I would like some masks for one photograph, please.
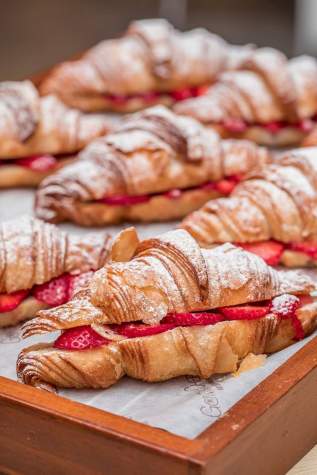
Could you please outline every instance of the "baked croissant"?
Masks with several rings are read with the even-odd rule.
[[[47,389],[53,386],[71,388],[106,388],[126,374],[135,378],[153,382],[160,381],[183,375],[196,375],[206,379],[214,374],[235,371],[243,358],[250,353],[271,353],[291,344],[294,338],[302,338],[316,328],[317,301],[308,296],[315,287],[310,278],[290,271],[284,272],[268,267],[260,257],[228,244],[212,249],[202,249],[185,230],[176,230],[135,245],[132,259],[126,262],[112,262],[95,273],[88,288],[79,292],[71,302],[55,309],[39,312],[38,317],[24,325],[24,336],[67,328],[54,343],[33,346],[22,351],[18,357],[17,370],[19,379],[25,383]]]
[[[187,100],[175,105],[174,109],[177,113],[191,116],[205,124],[214,128],[224,137],[246,138],[260,144],[275,146],[282,146],[299,144],[303,138],[312,128],[316,121],[317,107],[317,59],[307,56],[302,56],[289,60],[279,51],[269,48],[262,48],[255,51],[238,66],[240,70],[223,73],[216,84],[210,88],[204,96]]]
[[[250,251],[258,253],[271,265],[283,264],[289,267],[300,266],[316,266],[317,258],[317,146],[287,153],[274,164],[269,165],[261,170],[250,174],[250,178],[237,186],[229,198],[210,201],[199,210],[185,218],[181,226],[194,236],[203,247],[208,247],[225,242],[238,243]]]
[[[167,105],[187,97],[198,95],[204,92],[203,86],[212,83],[221,71],[236,67],[252,50],[251,46],[236,47],[228,44],[221,38],[203,29],[197,29],[184,33],[177,31],[164,19],[148,19],[131,23],[122,38],[103,41],[86,52],[79,60],[62,63],[53,69],[43,81],[39,88],[42,94],[56,94],[67,104],[86,111],[109,110],[120,112],[131,112],[160,103]]]
[[[303,147],[310,147],[317,146],[317,125],[315,125],[311,131],[304,139],[301,145]]]
[[[96,137],[106,134],[112,126],[113,120],[102,114],[84,114],[74,109],[67,108],[57,97],[51,95],[41,99],[31,81],[0,83],[0,188],[19,186],[35,186],[46,176],[74,159],[74,155]]]
[[[69,299],[73,291],[91,275],[93,270],[99,269],[105,262],[108,257],[110,238],[108,234],[90,234],[83,236],[70,235],[60,230],[53,225],[28,217],[24,217],[5,222],[0,225],[0,327],[8,326],[33,317],[38,310],[63,303]]]
[[[119,126],[115,132],[93,142],[79,156],[79,161],[63,168],[43,181],[37,191],[35,209],[37,217],[47,221],[58,222],[69,220],[86,226],[93,225],[101,225],[125,221],[163,221],[179,218],[198,208],[210,199],[230,193],[237,182],[243,178],[245,174],[255,167],[261,166],[270,159],[270,152],[247,141],[221,141],[216,133],[204,127],[193,119],[177,116],[163,106],[157,106],[131,116]]]

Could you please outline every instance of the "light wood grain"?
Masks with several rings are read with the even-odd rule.
[[[316,475],[317,473],[317,444],[309,453],[288,472],[287,471],[287,475]]]

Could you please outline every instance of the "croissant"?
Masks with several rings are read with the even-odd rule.
[[[37,217],[47,221],[58,222],[69,220],[85,226],[100,225],[124,221],[163,221],[179,218],[198,208],[210,199],[228,194],[239,180],[251,169],[269,161],[270,153],[266,150],[246,141],[221,141],[216,133],[202,126],[192,119],[177,116],[163,106],[157,106],[131,116],[118,127],[115,132],[93,142],[79,156],[79,161],[63,168],[43,181],[37,191],[35,209]]]
[[[108,132],[112,126],[113,120],[102,114],[84,114],[74,109],[67,108],[57,97],[51,95],[41,99],[31,81],[22,82],[0,82],[0,188],[19,186],[35,186],[46,176],[74,159],[74,154],[95,138]]]
[[[309,277],[291,271],[283,272],[270,268],[260,257],[228,244],[212,249],[203,249],[185,230],[174,230],[154,239],[146,240],[131,247],[133,258],[125,262],[111,262],[95,273],[88,288],[77,293],[73,300],[58,308],[39,312],[38,317],[24,325],[24,336],[60,329],[65,330],[54,343],[34,346],[21,351],[17,363],[18,378],[24,383],[49,389],[53,386],[71,388],[106,388],[125,375],[151,382],[164,380],[183,375],[196,375],[206,379],[214,374],[235,371],[243,358],[251,352],[257,354],[274,352],[292,343],[294,338],[302,338],[316,328],[317,301],[308,295],[316,287]]]
[[[312,147],[317,145],[317,124],[316,126],[315,124],[310,133],[308,133],[302,142],[301,146],[304,147]]]
[[[100,268],[105,262],[108,256],[110,241],[109,234],[90,234],[83,237],[67,234],[53,225],[28,217],[24,217],[5,222],[0,225],[0,327],[16,324],[20,321],[32,318],[38,310],[63,303],[68,300],[72,292],[92,274],[92,270]]]
[[[181,103],[175,105],[174,109],[177,113],[191,116],[205,124],[214,128],[224,137],[246,138],[260,144],[275,146],[282,146],[300,144],[304,137],[312,128],[316,120],[317,108],[317,64],[316,59],[308,56],[302,56],[289,60],[279,51],[269,48],[262,48],[255,51],[239,65],[239,70],[223,73],[216,84],[210,88],[206,94],[201,97],[186,100]]]
[[[54,68],[42,82],[39,89],[43,95],[55,93],[67,104],[86,111],[109,110],[120,112],[131,112],[160,103],[167,105],[187,97],[198,95],[204,92],[203,86],[212,82],[221,71],[235,67],[254,49],[249,46],[238,47],[227,44],[223,39],[203,29],[197,29],[184,33],[177,31],[164,19],[150,19],[132,22],[122,38],[103,41],[87,51],[79,60],[65,62]]]
[[[239,244],[248,250],[259,254],[271,265],[282,264],[289,267],[300,266],[316,266],[317,260],[317,153],[317,147],[313,147],[290,152],[280,158],[277,162],[271,164],[259,171],[250,174],[249,179],[237,186],[229,198],[214,200],[207,203],[199,210],[186,217],[180,226],[193,235],[203,247],[208,247],[225,242],[231,242]]]

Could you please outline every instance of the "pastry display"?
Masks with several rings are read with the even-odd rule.
[[[7,188],[21,186],[35,186],[46,176],[73,160],[75,154],[95,138],[105,134],[111,129],[113,120],[102,114],[86,114],[67,107],[56,97],[51,95],[41,99],[31,81],[13,82],[0,82],[0,188]]]
[[[205,86],[213,82],[221,71],[237,67],[243,59],[249,55],[253,48],[249,46],[238,47],[230,45],[221,38],[201,28],[183,33],[176,30],[164,19],[148,19],[132,22],[122,38],[103,41],[89,50],[78,60],[65,62],[55,67],[42,82],[39,89],[43,95],[52,93],[58,95],[66,104],[86,111],[109,110],[120,112],[131,112],[160,103],[168,105],[186,98],[200,95],[205,92]]]
[[[193,119],[176,115],[164,106],[157,106],[135,114],[122,121],[114,133],[96,140],[80,153],[78,161],[63,168],[43,181],[36,193],[35,212],[39,218],[51,222],[72,221],[85,226],[110,224],[125,221],[164,221],[180,218],[201,206],[210,199],[229,194],[236,185],[250,170],[261,166],[270,160],[270,154],[267,150],[247,141],[221,140],[216,132],[204,127]]]
[[[0,224],[0,327],[10,326],[33,317],[38,310],[59,305],[66,302],[78,288],[86,284],[92,275],[94,270],[99,269],[105,262],[108,256],[110,241],[109,234],[87,234],[83,236],[70,235],[60,230],[55,226],[30,217],[24,216]]]
[[[250,174],[249,178],[234,189],[230,197],[211,201],[206,204],[199,210],[185,218],[181,226],[193,235],[203,247],[207,247],[226,242],[232,242],[258,254],[266,260],[268,264],[275,265],[282,264],[289,267],[302,266],[316,266],[317,262],[317,146],[287,153],[274,164],[270,164],[259,171]]]
[[[178,113],[188,115],[215,129],[224,137],[242,138],[251,140],[257,143],[272,146],[286,146],[300,144],[304,137],[312,130],[317,118],[317,62],[315,58],[307,56],[302,56],[289,60],[279,51],[269,48],[257,49],[239,65],[239,70],[226,72],[220,75],[218,82],[209,88],[208,92],[202,97],[187,100],[175,105],[174,110]]]
[[[40,311],[35,319],[24,324],[24,336],[59,330],[64,330],[52,344],[40,344],[27,348],[20,353],[17,364],[18,378],[24,383],[47,389],[54,387],[71,388],[107,388],[125,375],[151,382],[162,381],[182,375],[193,375],[208,379],[211,375],[236,371],[242,359],[249,354],[273,353],[308,335],[317,327],[317,300],[309,295],[316,288],[310,278],[293,271],[278,271],[268,266],[261,258],[229,243],[214,249],[202,249],[194,238],[184,230],[171,231],[158,237],[139,242],[134,231],[130,229],[116,240],[111,262],[95,273],[87,287],[77,293],[71,301],[57,308]]]

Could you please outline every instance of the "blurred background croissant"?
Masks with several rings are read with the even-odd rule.
[[[303,53],[317,55],[317,30],[314,23],[317,16],[317,0],[217,0],[139,0],[135,3],[128,0],[109,1],[105,0],[11,0],[7,2],[2,1],[0,20],[0,80],[23,78],[42,70],[91,46],[102,39],[113,37],[124,31],[130,21],[137,18],[165,17],[177,27],[184,30],[200,26],[220,35],[234,44],[255,43],[261,46],[271,46],[282,50],[288,55]]]

